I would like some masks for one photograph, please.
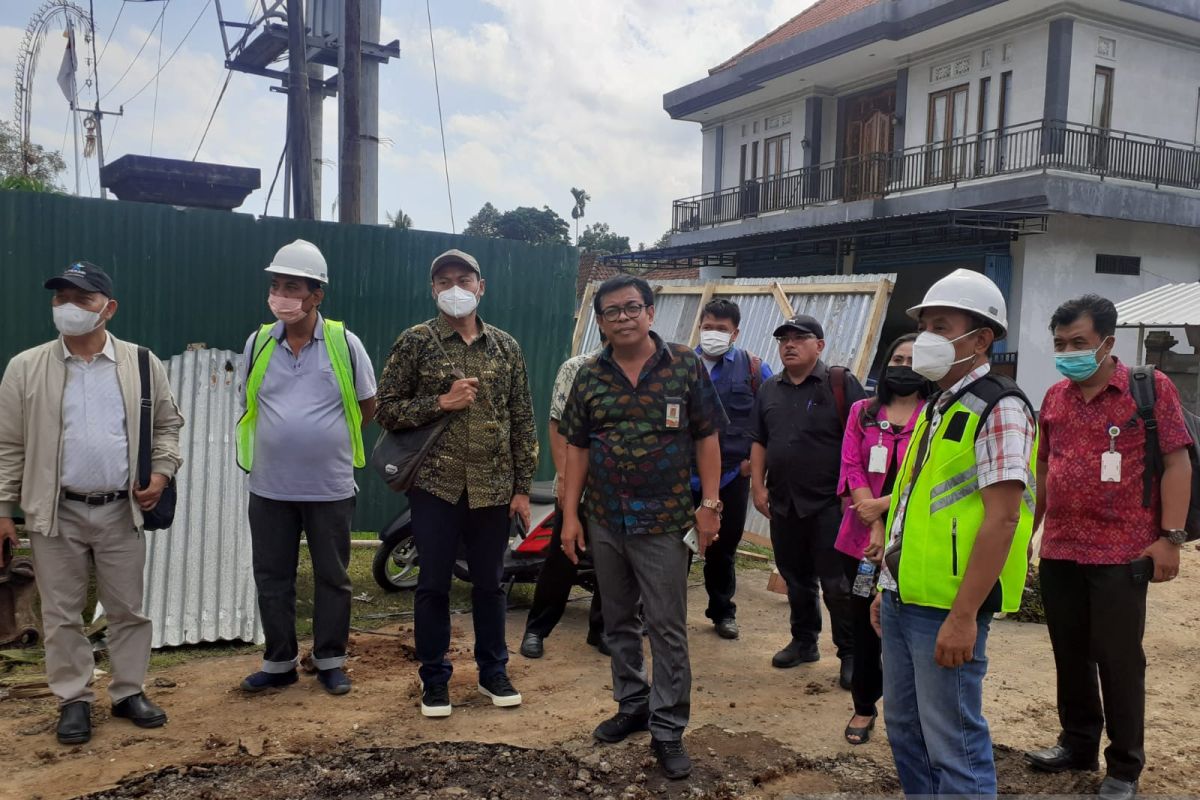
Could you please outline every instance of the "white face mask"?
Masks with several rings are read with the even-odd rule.
[[[726,354],[732,348],[732,334],[723,331],[711,330],[700,332],[700,347],[705,356],[712,358],[717,358]]]
[[[931,332],[921,332],[913,344],[913,370],[930,381],[939,381],[956,365],[971,360],[975,357],[973,353],[956,361],[954,343],[976,332],[979,329],[974,329],[952,340]]]
[[[440,292],[437,296],[437,306],[443,313],[455,318],[462,318],[471,314],[478,307],[478,296],[460,287],[455,286]]]
[[[90,311],[71,303],[64,304],[52,307],[52,314],[55,327],[65,336],[82,336],[92,332],[102,324],[101,312]]]

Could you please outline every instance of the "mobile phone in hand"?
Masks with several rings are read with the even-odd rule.
[[[691,527],[683,537],[683,543],[695,554],[699,555],[699,548],[697,532],[695,527]]]
[[[1153,578],[1155,570],[1155,565],[1153,560],[1150,556],[1145,556],[1134,560],[1129,563],[1130,575],[1132,580],[1135,585],[1139,585],[1148,584]]]

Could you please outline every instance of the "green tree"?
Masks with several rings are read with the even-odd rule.
[[[60,152],[46,150],[41,145],[31,144],[23,148],[19,131],[15,125],[6,121],[0,121],[0,187],[36,191],[60,191],[57,176],[67,168]]]
[[[389,212],[385,214],[388,221],[389,226],[397,229],[406,230],[411,229],[412,225],[412,221],[411,217],[400,209],[393,215]]]
[[[495,225],[496,235],[501,238],[520,240],[536,244],[553,243],[570,244],[569,234],[570,230],[568,223],[546,205],[541,210],[530,207],[519,207],[503,213]]]
[[[652,245],[652,249],[657,249],[670,246],[671,231],[668,230],[661,235]]]
[[[579,245],[579,220],[585,216],[585,210],[587,202],[591,199],[589,194],[584,189],[572,187],[570,190],[575,202],[571,212],[571,216],[575,223],[576,244]]]
[[[630,252],[629,236],[619,236],[611,230],[607,223],[598,222],[586,227],[583,232],[577,239],[577,246],[588,252],[621,253]]]
[[[502,215],[496,207],[489,202],[485,202],[484,206],[473,216],[468,219],[467,225],[462,232],[465,235],[494,238],[500,235],[497,231],[497,226]]]

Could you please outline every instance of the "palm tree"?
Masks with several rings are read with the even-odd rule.
[[[411,217],[400,209],[394,214],[386,211],[386,217],[390,226],[397,229],[406,230],[412,228],[412,221]]]
[[[575,220],[576,236],[576,243],[578,243],[579,237],[579,221],[585,214],[585,209],[587,202],[591,199],[589,194],[584,189],[572,187],[570,191],[574,197],[575,203],[571,213],[572,218]]]

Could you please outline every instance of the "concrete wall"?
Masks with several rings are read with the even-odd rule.
[[[721,186],[725,189],[737,186],[740,174],[742,144],[747,145],[747,177],[752,174],[749,162],[753,142],[758,141],[758,176],[763,176],[764,140],[790,133],[790,163],[792,170],[803,166],[804,154],[801,144],[805,129],[805,100],[801,96],[769,106],[761,107],[743,114],[726,118],[722,121],[725,127]],[[713,173],[715,166],[715,127],[704,129],[703,174],[703,192],[712,191],[714,186]],[[767,129],[767,119],[776,120],[790,113],[790,121]]]
[[[716,135],[716,126],[702,130],[702,185],[701,192],[705,193],[713,191],[715,183],[714,178]]]
[[[997,127],[1001,73],[1012,70],[1013,82],[1009,108],[1009,123],[1016,124],[1041,119],[1043,111],[1049,24],[1041,23],[955,51],[913,62],[909,67],[908,101],[906,110],[905,147],[926,144],[930,95],[966,83],[970,86],[966,124],[968,133],[979,132],[980,78],[991,77],[988,117],[982,130],[990,130]],[[967,63],[966,71],[933,81],[933,70],[946,64],[954,64],[964,59]],[[983,66],[986,51],[990,51],[990,65]],[[1007,47],[1008,59],[1003,58]]]
[[[1061,302],[1093,291],[1117,302],[1165,284],[1200,280],[1200,230],[1075,216],[1051,216],[1047,234],[1027,236],[1014,246],[1014,294],[1020,297],[1009,315],[1020,320],[1013,343],[1019,353],[1018,380],[1035,405],[1039,405],[1046,389],[1060,378],[1053,364],[1053,349],[1048,327],[1050,316]],[[1095,271],[1096,253],[1141,256],[1141,276],[1098,275]],[[1137,331],[1119,329],[1116,355],[1129,363],[1136,362]],[[1191,351],[1181,330],[1172,332],[1180,342],[1175,351],[1185,353]]]
[[[1200,43],[1190,46],[1168,42],[1120,29],[1077,20],[1074,27],[1070,94],[1069,99],[1070,121],[1090,123],[1092,118],[1092,99],[1095,67],[1104,66],[1114,69],[1112,128],[1190,143],[1195,143],[1198,93],[1200,89]],[[1115,53],[1110,57],[1100,53],[1109,47],[1100,43],[1102,38],[1115,42]]]

